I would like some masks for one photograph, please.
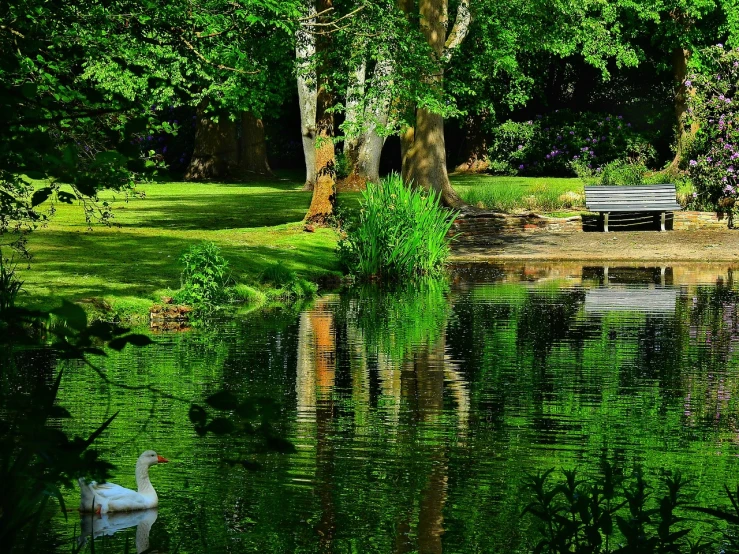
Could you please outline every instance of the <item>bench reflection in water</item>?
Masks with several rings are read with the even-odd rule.
[[[586,290],[584,308],[586,313],[595,314],[618,311],[625,312],[640,312],[665,315],[674,314],[679,290],[673,287],[673,273],[671,267],[583,267],[583,280],[596,281],[600,286]]]

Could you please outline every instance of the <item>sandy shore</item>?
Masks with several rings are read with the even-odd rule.
[[[540,231],[504,233],[488,239],[482,244],[452,246],[451,262],[490,261],[559,261],[692,262],[739,262],[739,230],[695,230],[662,232],[650,231],[553,233]]]

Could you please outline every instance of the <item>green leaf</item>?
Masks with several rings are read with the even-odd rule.
[[[207,418],[207,414],[205,410],[200,406],[196,404],[192,404],[189,411],[189,419],[194,425],[198,427],[202,427],[205,425]]]
[[[80,332],[84,331],[87,327],[87,316],[84,310],[80,306],[63,299],[61,307],[51,310],[50,313],[55,315],[64,321],[65,321],[68,326]]]
[[[34,83],[24,83],[21,87],[21,94],[27,98],[30,99],[34,98],[37,94],[38,86]]]
[[[45,187],[34,192],[31,201],[33,207],[36,207],[44,202],[50,197],[52,193],[52,189],[48,187]]]

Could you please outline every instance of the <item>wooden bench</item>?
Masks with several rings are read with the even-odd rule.
[[[603,226],[604,232],[608,232],[608,222],[609,214],[613,212],[653,212],[660,215],[660,230],[665,232],[665,216],[667,212],[679,211],[683,208],[676,202],[676,189],[674,184],[661,184],[657,185],[621,186],[585,186],[586,207],[591,211],[600,213],[603,220]]]

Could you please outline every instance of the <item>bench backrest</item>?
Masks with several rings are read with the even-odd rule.
[[[657,185],[619,186],[585,186],[586,207],[592,211],[638,211],[642,210],[663,211],[674,211],[682,209],[676,201],[676,189],[674,184],[661,184]]]

